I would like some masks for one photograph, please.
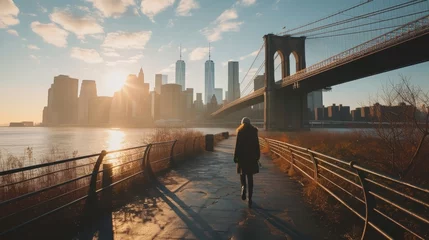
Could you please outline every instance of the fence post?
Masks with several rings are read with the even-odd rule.
[[[193,144],[193,151],[192,149],[193,154],[197,153],[195,151],[195,143],[197,139],[197,137],[194,137]]]
[[[293,153],[293,149],[288,146],[287,147],[291,155],[291,161],[293,167],[295,165],[295,161]]]
[[[153,179],[155,179],[155,175],[151,167],[150,160],[150,153],[152,146],[152,144],[149,144],[146,149],[145,151],[144,158],[144,168],[146,179],[150,181]]]
[[[365,180],[366,174],[363,172],[354,167],[355,163],[356,162],[352,161],[350,163],[350,167],[355,170],[360,180],[364,195],[365,205],[365,221],[363,230],[361,240],[365,239],[369,223],[370,217],[371,219],[374,213],[375,203],[375,199],[369,192],[369,187],[366,181]]]
[[[308,152],[313,163],[314,169],[314,175],[313,177],[315,181],[318,181],[318,163],[316,159],[315,160],[314,155],[311,151],[310,152],[308,148],[307,151]]]
[[[113,176],[112,167],[114,165],[110,164],[103,164],[102,184],[102,188],[106,188],[102,192],[102,204],[101,204],[104,209],[108,209],[111,208],[112,194],[112,187],[108,188],[112,183],[112,174]]]
[[[88,194],[88,199],[90,203],[94,203],[95,199],[95,195],[97,180],[99,169],[103,160],[107,153],[104,149],[100,154],[95,164],[93,169],[89,187]]]
[[[205,137],[205,150],[208,151],[214,151],[214,135],[212,134],[207,134]]]
[[[176,144],[177,140],[175,140],[172,145],[170,153],[170,164],[171,166],[175,166],[176,164],[174,158],[174,148]]]

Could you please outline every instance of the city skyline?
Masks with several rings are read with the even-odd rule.
[[[113,96],[114,91],[120,88],[128,75],[141,67],[145,70],[147,82],[154,88],[154,76],[158,73],[169,75],[169,82],[175,82],[174,69],[180,42],[182,44],[184,60],[187,64],[186,87],[194,88],[194,92],[204,92],[204,62],[207,58],[208,52],[207,42],[211,43],[214,54],[216,83],[215,87],[227,90],[227,61],[232,60],[240,61],[240,77],[246,73],[261,43],[263,34],[279,32],[285,27],[290,29],[344,8],[361,1],[348,1],[330,0],[312,3],[279,0],[265,1],[258,0],[248,1],[217,1],[216,4],[197,0],[189,1],[173,0],[161,8],[151,8],[151,1],[118,1],[116,8],[109,8],[102,4],[111,1],[82,1],[78,3],[70,2],[7,0],[0,10],[0,36],[3,40],[0,49],[1,54],[0,63],[0,124],[16,121],[32,120],[40,123],[42,118],[40,111],[46,103],[45,94],[52,81],[52,77],[64,74],[80,79],[91,79],[96,81],[100,96]],[[411,81],[425,89],[429,88],[426,80],[428,63],[418,65],[374,76],[334,87],[332,92],[324,93],[323,100],[326,104],[339,103],[354,107],[365,103],[380,91],[383,83],[399,80],[399,74],[411,77]],[[324,42],[307,49],[307,67],[327,57],[323,52],[335,53],[343,43],[333,41],[328,45]],[[232,26],[226,30],[220,26]],[[120,40],[126,40],[126,44],[120,44]],[[194,3],[186,6],[186,2]],[[304,11],[309,14],[300,14]]]

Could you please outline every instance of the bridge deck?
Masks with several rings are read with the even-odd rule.
[[[231,138],[222,142],[216,147],[214,152],[209,152],[193,160],[186,162],[174,170],[159,178],[159,182],[149,189],[147,197],[141,198],[113,213],[112,218],[113,228],[101,230],[100,235],[113,235],[114,239],[328,239],[328,231],[321,227],[317,217],[308,206],[303,202],[300,185],[278,169],[266,155],[261,158],[262,167],[260,173],[254,176],[255,190],[252,209],[248,209],[247,202],[241,200],[239,178],[235,171],[235,166],[231,159],[236,138]]]

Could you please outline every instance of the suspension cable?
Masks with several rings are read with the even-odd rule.
[[[312,37],[328,33],[336,32],[344,30],[365,26],[374,24],[388,21],[393,20],[399,19],[400,18],[407,17],[424,13],[429,12],[429,10],[424,10],[426,11],[422,11],[404,15],[391,18],[387,19],[385,19],[369,23],[362,24],[354,26],[341,28],[339,29],[328,31],[320,33],[312,34],[314,35],[310,35],[306,36],[309,38],[313,38]]]
[[[242,80],[241,79],[240,85],[241,85],[247,76],[250,70],[253,66],[260,53],[265,45],[265,41],[260,48],[255,58],[249,68]]]
[[[400,27],[405,25],[394,25],[396,26],[391,26],[380,28],[367,30],[352,32],[339,34],[329,35],[325,35],[317,37],[310,37],[307,39],[317,39],[333,37],[349,35],[357,34],[362,33],[375,31],[388,29]]]
[[[291,34],[292,35],[296,35],[300,34],[300,35],[311,32],[318,31],[328,28],[340,25],[358,20],[367,18],[371,16],[377,15],[388,12],[396,10],[416,4],[423,2],[428,0],[411,0],[413,1],[406,2],[382,9],[368,13],[360,15],[350,18],[337,22],[310,29],[298,32]]]
[[[292,31],[294,31],[308,26],[322,21],[335,16],[351,10],[355,8],[359,7],[368,3],[374,0],[368,0],[364,2],[363,2],[348,8],[335,13],[325,17],[312,22],[306,24],[289,30],[280,33],[277,35],[284,35]]]

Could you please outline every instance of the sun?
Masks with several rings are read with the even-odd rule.
[[[112,93],[113,93],[121,89],[123,86],[126,80],[127,74],[126,72],[122,70],[118,70],[112,69],[113,70],[108,70],[105,75],[105,81],[107,85],[107,90]]]

